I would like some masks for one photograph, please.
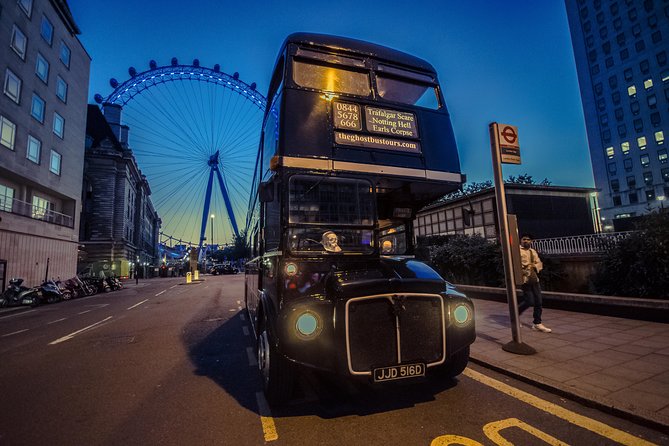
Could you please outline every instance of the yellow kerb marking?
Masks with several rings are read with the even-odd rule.
[[[436,438],[431,442],[430,446],[448,446],[452,445],[465,446],[485,446],[477,441],[462,436],[456,435],[444,435]]]
[[[263,431],[265,442],[274,441],[278,439],[278,435],[274,421],[268,404],[262,392],[257,392],[256,397],[258,405],[258,410]]]
[[[509,418],[509,419],[488,423],[483,428],[485,435],[498,446],[514,446],[512,443],[501,436],[500,431],[510,427],[517,427],[544,441],[546,443],[552,446],[569,446],[568,444],[557,439],[516,418]]]
[[[484,384],[546,412],[563,419],[570,423],[588,430],[623,445],[632,446],[657,446],[655,444],[634,436],[600,422],[573,412],[553,403],[549,402],[523,391],[486,376],[468,368],[462,373],[466,376]]]

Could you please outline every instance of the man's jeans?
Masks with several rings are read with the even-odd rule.
[[[520,316],[528,307],[532,306],[534,307],[533,314],[533,324],[540,324],[542,321],[541,317],[542,313],[542,297],[540,285],[537,281],[537,283],[527,283],[522,285],[521,287],[523,291],[524,299],[518,306]]]

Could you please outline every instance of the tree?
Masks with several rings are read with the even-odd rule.
[[[233,240],[233,244],[231,252],[231,255],[235,260],[247,258],[250,258],[251,254],[251,250],[246,240],[247,236],[246,231],[242,231],[239,235],[235,235]]]
[[[669,212],[645,215],[638,225],[638,230],[619,242],[616,246],[609,251],[606,258],[601,264],[593,281],[598,292],[603,294],[653,298],[669,298]]]
[[[505,184],[526,184],[530,185],[537,184],[531,175],[526,173],[516,176],[510,175],[505,182]],[[552,182],[546,178],[545,178],[538,184],[544,186],[548,186],[552,184]]]
[[[495,186],[491,180],[484,180],[486,181],[478,182],[464,183],[460,189],[450,193],[438,199],[436,202],[444,202],[471,195],[484,190],[491,189]],[[537,183],[531,175],[526,173],[515,176],[511,175],[505,180],[505,184],[529,184],[527,185],[537,184],[543,186],[549,186],[553,183],[545,177],[541,182]]]

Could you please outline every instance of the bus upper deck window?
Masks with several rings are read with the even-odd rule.
[[[302,87],[315,89],[319,91],[367,96],[371,94],[370,80],[368,73],[349,70],[337,67],[323,65],[310,63],[295,59],[293,60],[293,77],[296,84]]]
[[[377,75],[377,87],[379,96],[387,100],[410,105],[414,105],[435,110],[439,108],[439,102],[436,88],[432,85],[424,84],[398,78],[385,76],[379,73]]]

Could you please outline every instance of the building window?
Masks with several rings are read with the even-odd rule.
[[[637,24],[632,27],[632,34],[636,37],[638,37],[641,33],[641,26],[638,24]]]
[[[643,173],[644,183],[645,185],[652,186],[653,182],[653,177],[652,172],[648,171]]]
[[[68,85],[59,75],[57,78],[56,93],[57,97],[62,101],[65,102],[67,101],[67,97]]]
[[[632,85],[628,87],[628,96],[633,97],[635,97],[636,93],[636,89],[635,85]]]
[[[37,219],[44,219],[44,218],[52,205],[49,201],[43,198],[34,195],[32,199],[32,218]]]
[[[604,129],[602,132],[602,136],[603,142],[608,143],[610,142],[611,138],[611,133],[609,129]]]
[[[0,143],[4,146],[14,151],[15,136],[16,132],[16,125],[3,116],[0,116]]]
[[[26,158],[35,163],[39,164],[40,161],[41,143],[39,140],[30,135],[29,134],[28,139],[27,151]]]
[[[662,168],[661,171],[662,177],[664,182],[669,183],[669,168]],[[668,195],[669,197],[669,194]]]
[[[610,68],[613,67],[614,63],[614,61],[612,57],[609,57],[605,59],[605,62],[606,68]]]
[[[586,44],[588,48],[592,48],[592,47],[594,44],[594,39],[592,35],[589,35],[586,39]]]
[[[52,149],[51,151],[50,168],[49,170],[53,173],[57,175],[60,175],[61,169],[61,162],[62,158],[61,154],[56,151]]]
[[[54,28],[51,22],[47,18],[46,16],[42,16],[41,26],[40,31],[42,37],[50,46],[52,45]]]
[[[599,32],[601,39],[605,39],[607,36],[608,31],[606,26],[604,26],[600,28]],[[603,14],[599,13],[597,18],[599,23],[601,24],[603,20]],[[598,20],[600,19],[599,15],[601,14],[602,16],[602,21]]]
[[[612,197],[614,207],[615,206],[621,206],[622,204],[621,197],[618,195],[616,195]]]
[[[644,49],[645,51],[645,42],[642,40],[638,40],[640,41],[635,42],[635,48],[637,52],[637,53],[641,53]]]
[[[630,150],[630,146],[629,142],[623,142],[621,145],[621,149],[623,154],[627,155],[628,154]]]
[[[608,163],[608,170],[609,174],[614,175],[616,175],[617,171],[617,166],[615,162],[611,163]]]
[[[18,0],[18,4],[23,11],[29,19],[31,17],[32,7],[33,0]]]
[[[667,60],[666,52],[664,51],[661,52],[656,55],[656,57],[657,61],[660,66],[664,66],[666,64]]]
[[[628,16],[630,20],[631,21],[635,21],[637,18],[637,13],[636,8],[631,8],[628,12]]]
[[[69,68],[70,67],[71,51],[69,47],[63,42],[61,41],[60,55],[60,59],[65,66]]]
[[[621,46],[625,45],[625,36],[624,32],[621,32],[621,33],[617,35],[616,39],[619,46]]]
[[[663,131],[659,131],[654,133],[655,140],[658,145],[664,143],[664,136]]]
[[[0,184],[0,210],[7,212],[11,212],[13,207],[14,189],[10,187]]]
[[[613,22],[614,29],[616,30],[620,30],[622,27],[622,21],[620,18],[616,18]]]
[[[628,81],[632,80],[633,76],[633,70],[630,68],[624,70],[624,78],[627,82]]]
[[[606,105],[604,99],[601,99],[601,98],[597,100],[597,107],[599,111],[604,111],[606,107]],[[668,89],[667,91],[669,91]]]
[[[612,15],[617,15],[619,11],[618,4],[615,2],[610,5],[610,10]]]
[[[647,167],[648,167],[650,163],[650,159],[648,154],[644,154],[640,156],[640,160],[642,167],[646,168]]]
[[[651,36],[652,42],[656,44],[660,42],[662,39],[661,31],[657,30],[659,31],[655,31]]]
[[[651,124],[655,127],[656,127],[660,125],[661,121],[660,113],[659,112],[655,112],[650,114]],[[654,94],[653,96],[653,100],[655,100]],[[652,108],[657,108],[653,106]]]
[[[612,94],[612,100],[615,105],[620,104],[621,98],[620,92],[617,91]]]
[[[611,180],[610,184],[613,192],[618,192],[619,190],[619,180],[615,179],[613,180]]]
[[[632,159],[628,158],[626,159],[624,159],[623,163],[625,171],[627,172],[631,172],[633,170],[633,166]],[[632,177],[628,177],[628,186],[629,184],[629,178],[634,178]]]
[[[630,204],[634,204],[638,203],[638,195],[636,191],[633,191],[628,193],[628,199]]]
[[[645,192],[647,202],[651,202],[656,199],[655,192],[653,189],[647,189]]]
[[[31,112],[31,116],[41,123],[45,122],[44,121],[45,107],[45,101],[40,97],[37,94],[33,93],[32,100]]]
[[[596,19],[599,24],[602,24],[604,21],[604,13],[602,12],[600,12],[596,15]],[[602,27],[600,30],[600,35],[602,35],[602,37],[605,37],[606,33],[606,27]]]
[[[21,88],[22,83],[20,78],[13,73],[10,69],[6,69],[5,79],[4,86],[4,93],[14,101],[14,102],[19,103]]]
[[[640,106],[638,101],[634,101],[630,103],[630,108],[633,114],[634,115],[638,115],[640,111]]]
[[[624,117],[624,113],[622,108],[619,108],[615,109],[614,113],[617,121],[622,121]]]
[[[597,58],[597,51],[594,49],[588,53],[588,58],[590,62],[594,62]]]
[[[614,148],[611,146],[606,148],[606,153],[608,158],[611,159],[614,157]]]
[[[37,58],[35,72],[38,77],[45,83],[48,83],[49,64],[47,60],[40,54],[38,52]]]
[[[620,51],[619,53],[621,61],[625,60],[629,58],[629,50],[626,48],[625,48],[621,50]]]
[[[647,90],[653,87],[653,82],[651,78],[644,80],[644,88]]]
[[[617,86],[617,78],[614,74],[613,76],[609,77],[608,81],[611,88],[612,89],[616,88]]]
[[[636,119],[633,121],[634,127],[636,132],[639,133],[643,131],[643,120],[641,119]]]
[[[637,138],[637,143],[640,150],[645,150],[647,145],[647,141],[645,136],[642,136]]]
[[[60,115],[58,113],[54,112],[53,126],[53,130],[54,134],[55,134],[62,139],[64,134],[64,118]]]
[[[626,135],[626,125],[624,124],[620,124],[617,129],[618,131],[618,135],[621,137],[625,137]]]
[[[667,156],[667,150],[665,149],[660,149],[662,150],[658,150],[658,159],[661,164],[666,164],[668,159]]]
[[[17,53],[22,60],[26,59],[25,58],[27,43],[27,39],[24,33],[15,25],[13,27],[11,39],[10,44],[11,48]]]
[[[640,62],[640,69],[642,74],[648,74],[649,70],[649,64],[648,60],[644,60]]]
[[[596,95],[601,96],[603,91],[603,87],[601,83],[597,83],[594,88]]]
[[[601,116],[600,114],[599,120],[602,125],[608,125],[608,115],[606,114],[602,114]]]

